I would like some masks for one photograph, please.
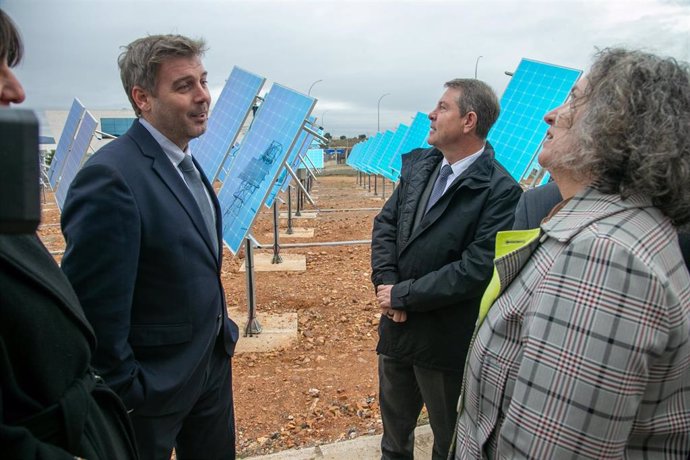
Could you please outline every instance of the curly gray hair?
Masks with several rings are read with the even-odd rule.
[[[690,72],[687,63],[680,63],[672,58],[664,58],[648,53],[615,48],[599,51],[587,77],[588,81],[583,95],[578,102],[580,113],[573,129],[580,147],[558,159],[558,168],[567,170],[576,177],[592,179],[592,186],[604,193],[619,194],[625,198],[636,192],[650,197],[653,203],[678,226],[690,222],[690,107]]]
[[[134,41],[128,45],[123,47],[124,51],[119,55],[118,62],[122,84],[137,116],[142,115],[132,96],[132,90],[134,86],[138,86],[148,92],[155,94],[158,71],[162,62],[170,58],[203,56],[207,48],[204,39],[195,40],[181,35],[151,35]]]

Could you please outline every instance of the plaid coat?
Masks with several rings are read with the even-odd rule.
[[[468,359],[457,431],[455,458],[520,458],[553,459],[590,458],[605,459],[624,458],[687,459],[690,449],[690,278],[680,253],[676,233],[669,221],[641,195],[625,199],[588,189],[572,199],[542,227],[544,235],[532,245],[495,259],[503,291],[478,329]]]

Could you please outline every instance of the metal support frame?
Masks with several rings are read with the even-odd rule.
[[[290,235],[294,233],[294,231],[292,225],[292,186],[288,184],[288,199],[287,204],[288,202],[287,221],[287,228],[286,233]]]
[[[251,236],[245,239],[245,261],[247,288],[248,310],[248,315],[247,322],[244,333],[245,337],[248,336],[258,335],[263,330],[256,316],[256,298],[253,257],[253,244]]]
[[[303,186],[300,179],[298,177],[295,182],[300,186],[296,188],[296,206],[295,217],[300,217],[301,215],[301,206],[302,190]]]
[[[278,200],[275,200],[273,206],[273,211],[274,229],[273,227],[274,234],[273,255],[271,264],[279,264],[284,261],[280,255],[279,232],[279,219],[278,204]]]
[[[378,195],[377,190],[377,183],[378,175],[376,174],[374,174],[374,195]]]

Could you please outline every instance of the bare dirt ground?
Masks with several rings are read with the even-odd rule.
[[[296,447],[305,447],[382,432],[378,401],[377,359],[375,349],[377,339],[378,309],[370,279],[370,249],[368,244],[282,249],[281,253],[306,255],[306,272],[256,272],[257,316],[294,312],[298,317],[298,338],[292,345],[264,353],[239,353],[233,359],[233,372],[238,454],[243,457],[269,453]],[[383,204],[380,179],[376,196],[372,179],[371,191],[357,184],[356,175],[320,175],[312,188],[320,211],[315,219],[293,219],[293,226],[314,228],[314,238],[281,238],[281,243],[327,242],[371,239],[372,219]],[[222,274],[229,309],[247,309],[246,274],[239,271],[245,254],[234,256],[225,248]],[[59,226],[59,214],[51,196],[46,196],[43,223],[38,232],[50,250],[59,251],[65,248]],[[253,233],[260,243],[272,244],[273,212],[265,208],[254,224]],[[313,212],[314,208],[307,203],[304,211]],[[387,182],[386,193],[390,194],[393,186]],[[286,229],[286,219],[281,219],[281,229]],[[286,212],[286,204],[279,209]]]

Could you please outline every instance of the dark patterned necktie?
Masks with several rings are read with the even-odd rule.
[[[218,241],[214,216],[202,181],[199,173],[194,166],[191,155],[186,154],[179,166],[188,187],[194,197],[205,223],[213,244],[214,251],[217,255],[218,249]]]
[[[445,190],[448,178],[453,172],[452,167],[447,164],[442,167],[438,176],[435,183],[428,201],[425,213],[427,213],[432,206],[440,199],[443,194]]]

